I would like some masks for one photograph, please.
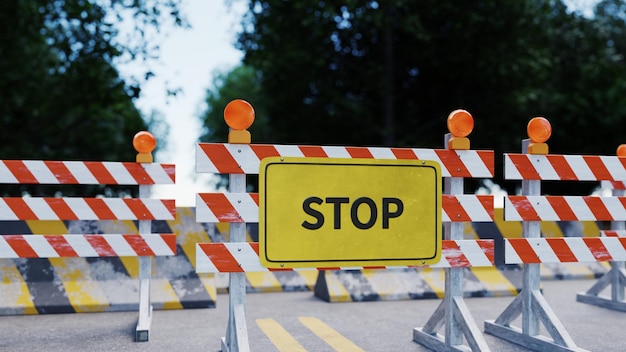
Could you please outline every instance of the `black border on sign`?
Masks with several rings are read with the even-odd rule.
[[[376,166],[411,167],[428,168],[433,169],[435,176],[435,187],[440,187],[439,183],[440,177],[438,177],[437,168],[431,165],[407,164],[386,164],[364,163],[339,163],[323,162],[317,163],[284,161],[268,162],[263,170],[264,176],[264,180],[263,189],[265,193],[263,208],[264,208],[264,223],[263,234],[265,246],[264,247],[264,256],[268,263],[312,263],[335,262],[343,262],[347,263],[354,262],[375,262],[384,261],[391,262],[428,260],[433,259],[437,256],[438,248],[438,241],[435,241],[435,249],[433,255],[429,257],[409,258],[393,258],[387,259],[383,258],[369,259],[339,259],[317,260],[271,260],[268,255],[267,251],[268,247],[267,234],[267,208],[267,171],[269,166],[276,165],[317,165],[340,166]],[[439,212],[435,211],[435,229],[437,230]],[[437,202],[437,192],[435,192],[435,202],[439,207],[443,206]],[[442,230],[439,228],[440,234]]]

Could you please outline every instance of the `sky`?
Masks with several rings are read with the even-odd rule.
[[[136,106],[148,117],[153,109],[161,112],[169,126],[169,132],[165,147],[155,155],[155,162],[176,164],[176,185],[153,186],[153,198],[176,199],[176,206],[195,206],[195,193],[208,192],[213,190],[209,181],[210,175],[195,173],[195,146],[202,131],[201,122],[199,117],[206,108],[204,101],[207,89],[212,86],[214,70],[227,70],[234,67],[241,61],[242,53],[234,48],[235,37],[240,28],[239,21],[247,3],[242,1],[236,2],[234,7],[227,9],[224,0],[185,0],[182,10],[193,28],[189,29],[170,29],[161,46],[159,60],[149,63],[155,74],[154,78],[143,84],[140,98],[136,102]],[[167,87],[180,87],[183,91],[175,97],[166,97]],[[136,68],[130,65],[119,67],[122,74],[132,74]]]

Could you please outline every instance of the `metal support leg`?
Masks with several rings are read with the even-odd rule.
[[[478,326],[472,317],[463,299],[463,268],[450,268],[445,270],[445,297],[423,328],[415,328],[413,334],[413,340],[433,350],[440,351],[490,351],[488,346]],[[463,223],[448,223],[444,225],[444,235],[445,239],[463,240]],[[445,178],[444,193],[449,194],[463,194],[463,178]],[[441,336],[437,332],[445,323],[445,336]],[[464,336],[468,343],[469,347],[463,344]]]
[[[584,351],[576,346],[573,340],[552,310],[540,291],[540,269],[539,264],[525,264],[523,268],[523,289],[514,300],[495,321],[484,321],[484,332],[492,335],[537,351]],[[523,226],[523,238],[537,238],[541,236],[540,221],[524,221]],[[532,196],[540,195],[540,180],[524,180],[522,184],[522,194]],[[511,322],[522,314],[522,329],[510,326]],[[552,339],[540,335],[540,322],[545,327]],[[527,139],[523,144],[522,148],[524,152],[527,148]]]

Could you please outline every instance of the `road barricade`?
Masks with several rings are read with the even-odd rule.
[[[230,123],[229,143],[199,143],[196,149],[196,171],[229,175],[229,194],[198,194],[196,208],[197,222],[230,222],[230,243],[197,243],[196,260],[196,272],[229,272],[229,319],[226,335],[222,340],[222,351],[249,351],[245,318],[246,272],[279,272],[291,275],[319,271],[318,282],[330,278],[328,270],[339,271],[385,269],[392,268],[383,266],[337,267],[320,267],[289,269],[267,269],[260,264],[258,243],[246,243],[245,228],[247,222],[259,222],[259,195],[246,192],[246,174],[259,174],[260,161],[267,157],[363,158],[372,159],[394,159],[433,160],[440,163],[443,177],[455,184],[451,190],[446,182],[447,194],[442,197],[442,216],[448,229],[453,228],[442,243],[442,259],[429,267],[446,268],[446,273],[454,269],[455,277],[450,280],[446,279],[446,288],[455,288],[455,298],[445,301],[455,307],[463,307],[463,269],[476,266],[494,267],[493,240],[463,240],[463,223],[473,221],[493,221],[493,196],[464,195],[462,191],[463,177],[493,177],[493,151],[469,151],[469,141],[463,136],[451,136],[449,143],[458,147],[441,150],[406,148],[320,146],[274,145],[250,145],[250,136],[246,130],[252,121],[235,127]],[[461,328],[458,324],[448,329],[458,335],[462,334],[475,345],[487,346],[466,309],[454,312],[456,318],[460,312],[464,321]],[[437,330],[445,323],[454,324],[447,320],[434,323],[433,330]],[[405,267],[398,270],[417,270],[417,267]]]
[[[146,132],[139,132],[132,143],[139,153],[135,162],[55,161],[23,160],[0,160],[0,183],[11,184],[122,185],[139,185],[139,198],[83,198],[73,197],[51,198],[29,197],[0,197],[0,221],[22,221],[129,220],[138,221],[138,233],[88,234],[73,234],[49,232],[38,234],[12,234],[0,236],[0,257],[21,262],[26,270],[37,272],[42,260],[53,262],[68,272],[60,275],[71,275],[71,271],[78,269],[60,264],[60,258],[139,257],[139,284],[138,305],[139,315],[135,335],[136,341],[148,341],[152,309],[150,298],[151,256],[172,256],[176,254],[176,234],[151,234],[151,220],[172,220],[175,215],[175,200],[149,199],[152,184],[174,184],[175,165],[152,163],[151,153],[156,144],[153,136]],[[39,287],[22,284],[18,295],[26,297],[31,289],[44,289],[52,296],[61,291],[52,287]],[[76,294],[80,294],[76,288],[68,288]],[[37,260],[27,262],[28,258]],[[66,301],[67,297],[58,300]]]
[[[541,196],[541,180],[584,181],[622,180],[626,178],[626,168],[617,156],[549,155],[546,141],[552,132],[549,122],[542,118],[534,118],[529,122],[528,129],[530,139],[522,142],[522,154],[504,154],[504,178],[511,180],[522,180],[522,195],[505,197],[504,220],[523,221],[523,239],[505,239],[505,263],[523,264],[523,290],[496,320],[485,322],[485,332],[538,351],[575,351],[580,350],[565,329],[541,293],[539,263],[561,262],[608,261],[624,259],[624,243],[617,238],[541,238],[540,221],[625,221],[626,217],[623,200],[617,197],[563,196]],[[509,324],[521,314],[522,328],[516,328]],[[544,326],[550,337],[541,336],[540,323]]]

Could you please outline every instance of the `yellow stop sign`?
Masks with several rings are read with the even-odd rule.
[[[326,267],[426,265],[438,262],[441,252],[441,172],[439,164],[433,161],[411,160],[322,158],[271,157],[262,160],[259,175],[259,252],[262,265],[269,268],[313,268]]]

